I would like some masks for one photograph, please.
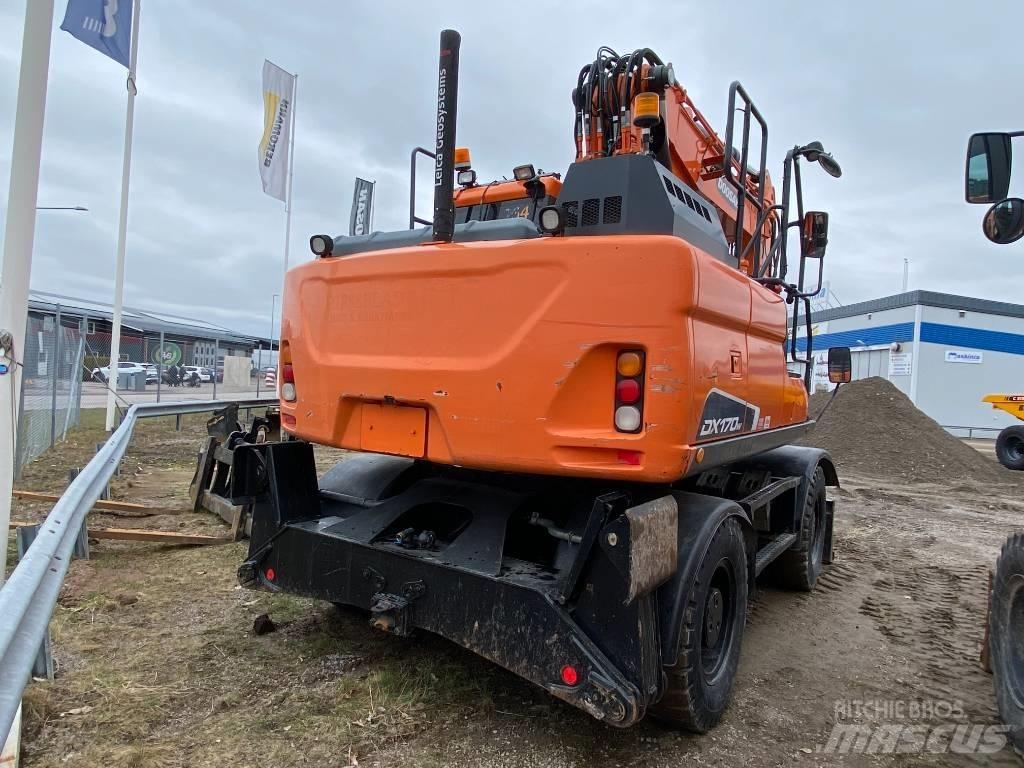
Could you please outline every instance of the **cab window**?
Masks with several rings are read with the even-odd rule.
[[[526,218],[536,221],[539,210],[545,206],[555,204],[556,198],[548,196],[539,200],[527,197],[480,205],[456,207],[456,224],[462,224],[471,221],[486,221],[515,218]]]

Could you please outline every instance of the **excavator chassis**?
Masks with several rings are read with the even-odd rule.
[[[318,480],[310,443],[290,441],[235,446],[231,493],[233,504],[253,504],[249,554],[238,570],[239,583],[247,587],[292,593],[367,610],[373,627],[404,637],[418,629],[444,636],[532,682],[605,723],[622,728],[637,723],[667,690],[666,669],[677,664],[686,603],[709,542],[725,521],[736,520],[744,534],[749,582],[797,540],[804,500],[819,466],[836,485],[831,459],[818,449],[784,447],[706,474],[681,488],[472,471],[390,456],[361,454],[338,465]],[[831,506],[828,502],[824,563],[831,560]],[[733,500],[713,493],[744,496]]]

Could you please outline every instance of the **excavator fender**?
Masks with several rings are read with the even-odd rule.
[[[743,530],[747,553],[749,581],[753,584],[756,536],[752,525],[741,507],[733,501],[717,497],[682,491],[673,491],[678,507],[678,566],[674,574],[657,590],[663,666],[674,666],[678,659],[681,629],[692,583],[715,534],[726,519],[735,518]]]
[[[787,445],[753,456],[745,464],[769,469],[774,477],[801,477],[802,481],[797,489],[797,496],[794,511],[793,530],[798,532],[805,501],[816,470],[820,466],[824,473],[826,485],[836,487],[840,485],[837,472],[831,456],[823,449],[806,446]],[[831,519],[831,508],[828,513]]]

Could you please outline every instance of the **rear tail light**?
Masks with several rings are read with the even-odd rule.
[[[282,375],[281,398],[288,402],[294,402],[296,398],[295,380],[293,366],[289,363],[285,363],[282,367]]]
[[[564,665],[560,671],[560,675],[562,682],[566,685],[571,687],[576,686],[579,682],[579,674],[577,669],[572,665]]]
[[[628,378],[624,378],[619,380],[616,386],[616,395],[618,402],[626,404],[632,404],[637,402],[640,398],[640,387],[637,379]]]
[[[620,377],[635,377],[642,373],[643,365],[642,353],[633,351],[620,353],[617,360],[617,370]]]
[[[641,431],[643,422],[643,401],[645,356],[642,350],[625,350],[618,354],[616,364],[616,379],[614,403],[614,425],[619,432],[635,433]]]
[[[615,425],[618,430],[624,432],[637,432],[641,423],[641,413],[639,409],[634,406],[619,406],[615,412]]]

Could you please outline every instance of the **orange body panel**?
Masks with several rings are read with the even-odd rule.
[[[774,428],[807,420],[807,399],[800,381],[787,376],[783,348],[787,313],[782,298],[687,243],[671,236],[612,236],[439,244],[316,260],[289,271],[282,325],[283,361],[292,363],[298,400],[281,406],[289,431],[310,441],[339,447],[423,457],[431,461],[493,470],[658,481],[678,480],[694,461],[704,399],[712,388],[751,402],[761,410],[757,428]],[[616,432],[613,422],[616,355],[623,348],[646,350],[642,430],[636,434]]]

